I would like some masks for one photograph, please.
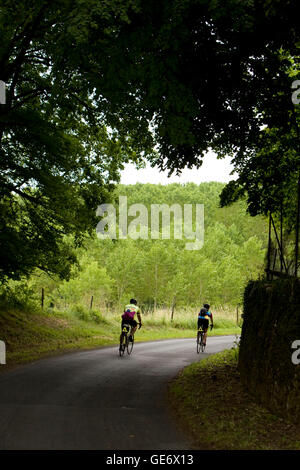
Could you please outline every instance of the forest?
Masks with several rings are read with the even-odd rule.
[[[208,302],[216,308],[227,307],[233,311],[241,302],[244,288],[248,281],[263,274],[267,240],[267,222],[263,216],[251,217],[247,214],[245,201],[240,201],[221,209],[219,196],[224,186],[221,182],[197,183],[159,185],[152,184],[118,185],[115,190],[114,197],[117,204],[119,195],[127,196],[128,205],[139,203],[148,207],[152,204],[204,204],[204,244],[202,250],[185,250],[185,239],[174,239],[171,232],[171,239],[161,239],[161,223],[159,239],[98,239],[95,233],[86,239],[85,245],[73,251],[77,261],[73,267],[70,280],[62,280],[57,276],[46,274],[37,268],[28,279],[7,282],[3,290],[3,294],[14,296],[18,295],[27,296],[40,305],[43,297],[43,305],[46,309],[51,306],[60,309],[68,309],[75,305],[105,313],[109,311],[121,311],[123,306],[130,298],[135,297],[145,312],[161,309],[197,309],[204,302]]]

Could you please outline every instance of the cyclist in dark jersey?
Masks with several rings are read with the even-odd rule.
[[[198,331],[201,326],[202,328],[204,333],[203,338],[204,345],[206,345],[207,333],[209,325],[209,321],[211,324],[211,328],[213,328],[213,316],[209,309],[210,309],[210,305],[205,303],[198,314]]]
[[[134,317],[136,313],[139,323],[139,329],[142,325],[141,316],[141,311],[139,307],[137,306],[137,302],[135,299],[131,299],[129,304],[125,305],[124,312],[122,316],[122,320],[121,329],[122,329],[124,324],[129,324],[131,327],[130,335],[129,337],[129,341],[132,341],[132,337],[136,331],[137,329],[138,324]],[[120,340],[121,342],[121,337]]]

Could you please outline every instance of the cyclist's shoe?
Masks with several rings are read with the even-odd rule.
[[[129,338],[129,342],[133,342],[133,336],[131,335],[130,334],[128,340]]]

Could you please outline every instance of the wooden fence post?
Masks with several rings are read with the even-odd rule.
[[[176,302],[176,296],[174,296],[173,299],[172,303],[171,318],[171,322],[173,322],[175,308]]]

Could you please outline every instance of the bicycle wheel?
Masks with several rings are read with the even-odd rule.
[[[201,334],[201,341],[200,346],[201,352],[204,352],[205,348],[205,344],[203,342],[203,334]]]
[[[130,355],[132,351],[134,343],[134,336],[132,336],[132,341],[129,341],[129,337],[127,335],[126,342],[126,346],[128,355]]]
[[[122,335],[119,348],[119,355],[122,357],[124,354],[126,346],[127,334],[122,333]]]

